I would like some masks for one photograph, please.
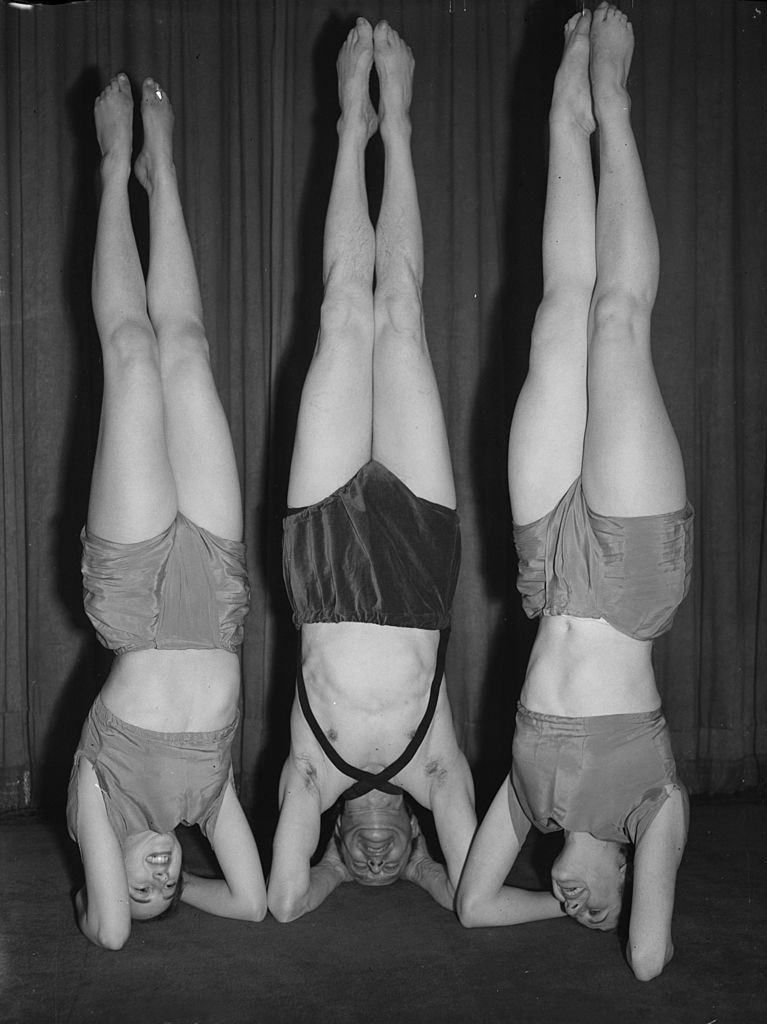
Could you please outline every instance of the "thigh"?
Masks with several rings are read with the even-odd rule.
[[[402,303],[393,318],[391,314],[391,302],[376,304],[376,335],[374,356],[373,457],[387,467],[418,496],[450,508],[456,508],[456,495],[445,420],[437,382],[427,345],[420,302]]]
[[[654,515],[678,510],[686,504],[684,469],[679,445],[659,388],[651,357],[649,322],[648,318],[637,323],[616,325],[596,330],[589,350],[589,409],[584,450],[583,486],[586,499],[595,512],[624,516]]]
[[[515,407],[510,431],[508,462],[509,487],[513,519],[519,525],[533,522],[551,510],[581,471],[587,406],[586,375],[586,310],[578,306],[572,307],[562,300],[545,299],[538,312],[532,338],[529,369]]]
[[[163,531],[175,517],[177,509],[175,484],[167,454],[161,381],[155,340],[152,333],[138,329],[103,351],[104,381],[100,429],[92,476],[88,515],[88,530],[96,536],[123,543],[131,543],[154,537]]]
[[[193,334],[181,337],[177,346],[162,341],[161,360],[167,448],[178,497],[178,507],[189,519],[218,536],[233,540],[242,538],[242,503],[238,471],[228,422],[219,398],[208,355],[208,346],[204,336]]]
[[[331,323],[322,326],[302,392],[291,464],[288,492],[288,506],[293,508],[314,504],[348,481],[371,457],[372,419],[372,308],[368,324],[360,323],[357,330],[334,330]]]

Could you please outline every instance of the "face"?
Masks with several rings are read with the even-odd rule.
[[[417,825],[406,809],[402,797],[373,793],[347,802],[335,829],[342,859],[355,880],[364,885],[385,885],[393,883],[400,877],[409,859],[414,836],[418,834]]]
[[[586,854],[581,852],[577,857],[571,856],[566,848],[554,863],[551,873],[553,895],[561,902],[566,913],[584,926],[599,930],[612,930],[617,926],[622,906],[622,890],[625,873],[625,859],[616,844],[605,844],[607,849],[601,851],[595,848]]]
[[[128,886],[131,915],[133,919],[148,919],[159,915],[167,909],[173,897],[181,874],[182,854],[180,845],[174,833],[159,834],[151,830],[127,837],[123,850]]]

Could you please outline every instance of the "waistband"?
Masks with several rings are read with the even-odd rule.
[[[131,724],[120,718],[108,709],[99,693],[92,706],[90,715],[100,728],[111,728],[125,735],[164,746],[185,747],[190,748],[212,746],[229,739],[239,724],[240,712],[237,708],[234,720],[223,729],[199,732],[165,732],[150,730]]]
[[[531,711],[520,702],[517,702],[517,718],[530,723],[549,724],[561,732],[575,734],[590,734],[610,732],[637,725],[656,723],[664,718],[662,706],[648,711],[595,716],[585,716],[579,717],[561,716]]]

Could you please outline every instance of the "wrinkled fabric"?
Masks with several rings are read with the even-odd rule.
[[[527,617],[564,614],[586,618],[602,618],[619,631],[638,640],[653,640],[670,629],[677,608],[688,592],[691,577],[693,509],[689,503],[682,510],[660,515],[630,517],[604,516],[591,511],[586,502],[579,476],[551,512],[532,523],[513,527],[519,565],[517,585]]]
[[[244,543],[217,537],[179,513],[167,530],[154,538],[131,544],[116,543],[82,532],[83,551],[82,562],[85,610],[102,644],[119,654],[138,649],[221,649],[236,651],[242,642],[244,621],[250,605]]]
[[[536,713],[518,704],[512,752],[511,784],[527,819],[543,833],[562,830],[588,833],[603,841],[639,843],[647,829],[674,789],[680,790],[687,801],[686,789],[678,778],[666,720],[660,708],[649,712],[575,718]]]
[[[322,501],[302,509],[289,511],[283,522],[283,573],[295,625],[349,621],[428,629],[443,629],[448,626],[460,563],[460,530],[458,512],[417,496],[381,463],[370,461],[349,481]]]
[[[166,733],[147,730],[125,722],[108,710],[98,696],[86,720],[75,756],[68,789],[67,820],[70,835],[77,840],[77,777],[80,758],[84,757],[93,765],[111,826],[120,842],[127,836],[149,830],[164,834],[179,825],[199,825],[208,840],[212,838],[228,782],[232,780],[231,745],[239,721],[239,712],[231,724],[223,729],[209,732]]]

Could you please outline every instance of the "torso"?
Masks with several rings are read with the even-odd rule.
[[[653,710],[660,705],[651,659],[652,642],[636,640],[620,632],[601,619],[578,618],[566,615],[542,615],[519,701],[530,710],[545,714],[576,717],[630,713]]]
[[[426,709],[434,675],[440,635],[438,631],[348,622],[333,624],[310,624],[302,626],[302,665],[307,694],[314,715],[340,757],[355,767],[391,764],[403,752],[417,728]],[[392,781],[406,790],[418,801],[429,807],[429,791],[435,776],[449,768],[457,749],[447,696],[443,684],[433,722],[412,760]],[[296,769],[320,786],[323,809],[331,805],[354,781],[331,765],[308,727],[296,701],[293,708],[291,726],[292,743],[291,758]]]
[[[185,650],[161,650],[150,649],[129,652],[116,657],[110,674],[101,692],[102,701],[111,712],[127,722],[145,729],[163,732],[206,732],[226,728],[235,718],[240,692],[240,664],[237,654],[221,649]]]

